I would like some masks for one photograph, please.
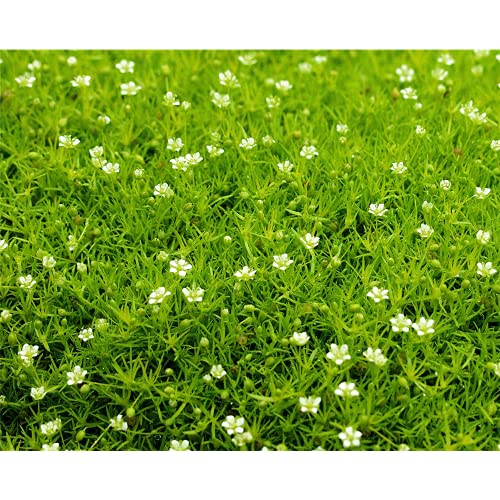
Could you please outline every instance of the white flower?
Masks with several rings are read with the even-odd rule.
[[[359,392],[355,388],[355,383],[353,382],[347,383],[349,382],[342,382],[334,392],[335,392],[335,394],[341,397],[354,397],[359,396]]]
[[[415,131],[416,135],[422,136],[425,135],[426,131],[426,129],[419,125],[417,125]]]
[[[390,322],[392,326],[392,331],[395,332],[399,332],[401,331],[406,333],[409,332],[409,327],[413,326],[412,325],[412,321],[403,314],[399,313],[397,316],[390,319]]]
[[[138,91],[142,90],[141,86],[135,84],[135,82],[131,81],[130,82],[121,84],[120,86],[121,90],[121,95],[125,96],[126,95],[136,95]]]
[[[369,362],[373,362],[376,365],[381,367],[382,366],[387,362],[387,358],[382,354],[381,349],[378,348],[374,350],[370,347],[368,347],[366,351],[363,352],[363,355],[366,357]]]
[[[253,149],[256,145],[255,139],[252,137],[248,137],[250,138],[243,138],[238,146],[244,149],[249,149],[247,150]]]
[[[434,205],[431,203],[427,201],[424,201],[422,204],[422,210],[427,213],[428,213],[433,209]]]
[[[500,362],[496,363],[492,363],[492,368],[494,371],[495,375],[499,376],[500,378]],[[499,446],[499,451],[500,449],[500,444]]]
[[[476,233],[476,238],[480,244],[485,245],[489,242],[491,235],[490,231],[486,231],[480,230]]]
[[[135,64],[133,61],[129,61],[122,59],[120,62],[115,65],[115,68],[119,70],[119,72],[123,74],[128,73],[133,73]]]
[[[326,355],[327,359],[334,361],[337,365],[341,365],[345,361],[352,359],[349,353],[348,355],[348,347],[345,343],[339,347],[335,344],[330,344],[330,351]]]
[[[286,93],[293,87],[288,80],[282,80],[280,81],[275,83],[275,86],[277,90],[281,92]]]
[[[177,97],[173,92],[169,91],[164,95],[164,104],[168,106],[179,106],[180,102]]]
[[[39,345],[34,345],[32,346],[28,344],[24,344],[22,350],[17,353],[22,363],[26,366],[32,366],[34,358],[38,355]]]
[[[237,57],[239,58],[238,59],[242,64],[246,66],[250,66],[256,64],[257,62],[255,55],[255,53],[248,53]]]
[[[69,56],[66,61],[69,66],[72,66],[77,64],[77,58],[74,56]]]
[[[397,174],[403,174],[406,170],[407,172],[407,167],[405,166],[403,162],[395,162],[393,163],[392,164],[391,171],[392,171]]]
[[[105,158],[93,157],[92,156],[91,161],[92,165],[97,168],[103,168],[108,162]]]
[[[83,383],[84,379],[88,372],[77,365],[77,366],[74,367],[73,371],[69,372],[67,372],[67,385],[77,385]]]
[[[492,263],[490,262],[483,263],[479,262],[478,264],[477,262],[477,274],[482,277],[486,277],[493,276],[498,271],[492,267]]]
[[[440,181],[440,188],[446,191],[448,191],[451,187],[451,183],[449,180],[445,179],[445,180]]]
[[[15,78],[15,80],[18,84],[21,87],[25,87],[32,88],[33,84],[36,80],[36,77],[34,76],[30,73],[26,73],[24,74],[19,76]]]
[[[321,397],[311,396],[306,397],[299,397],[300,411],[304,413],[309,412],[315,414],[318,412],[321,401]]]
[[[488,122],[487,116],[486,113],[479,113],[479,111],[473,111],[468,115],[471,121],[476,124],[484,124]]]
[[[346,124],[338,123],[336,126],[336,131],[341,134],[347,134],[348,130],[349,132],[349,128]]]
[[[201,302],[203,299],[204,292],[205,290],[199,287],[195,288],[191,288],[187,287],[182,289],[182,292],[186,298],[189,303],[196,302]]]
[[[36,282],[31,275],[27,275],[25,276],[20,276],[18,279],[18,284],[20,288],[31,289],[36,283]]]
[[[275,96],[269,96],[265,98],[267,106],[267,107],[271,109],[279,107],[281,103],[281,99],[279,97]]]
[[[42,451],[59,451],[59,443],[55,442],[55,443],[48,445],[50,444],[43,444],[42,447]]]
[[[312,65],[310,63],[306,62],[302,62],[301,64],[300,62],[298,66],[299,72],[306,74],[311,73],[312,69]]]
[[[211,145],[207,145],[206,148],[208,152],[210,157],[216,157],[221,155],[224,153],[224,149],[217,146]]]
[[[433,328],[434,322],[434,320],[421,317],[418,321],[412,324],[413,329],[415,329],[417,334],[420,336],[425,336],[423,335],[434,333],[435,329]]]
[[[218,365],[214,365],[212,366],[210,371],[210,375],[215,378],[220,379],[227,375],[227,373],[220,364]]]
[[[490,194],[491,190],[490,188],[486,188],[476,187],[474,197],[476,197],[479,199],[483,199],[487,197]]]
[[[349,426],[342,432],[337,435],[342,440],[344,448],[355,447],[360,446],[360,440],[362,433],[356,430]]]
[[[110,419],[110,425],[114,430],[119,431],[125,431],[128,429],[128,425],[126,421],[124,420],[122,415],[121,414],[116,417]]]
[[[409,68],[406,64],[403,64],[402,66],[396,69],[396,74],[398,75],[400,82],[411,82],[413,79],[415,73],[413,69]]]
[[[234,276],[241,280],[248,280],[253,279],[256,273],[256,270],[249,268],[249,266],[244,266],[242,269],[234,273]]]
[[[99,158],[103,157],[104,153],[104,148],[101,146],[96,146],[88,150],[91,157],[92,158]]]
[[[217,107],[222,109],[227,107],[231,104],[230,97],[229,95],[225,94],[221,94],[217,92],[213,92],[211,93],[212,99],[212,103],[216,105]]]
[[[371,291],[367,292],[367,297],[372,298],[375,303],[381,302],[383,300],[388,300],[389,298],[388,294],[388,290],[384,289],[385,290],[377,288],[379,287],[374,286]]]
[[[444,70],[446,69],[440,68],[438,67],[433,70],[432,73],[433,78],[439,81],[442,81],[446,79],[448,75],[448,71]]]
[[[114,163],[108,162],[102,168],[103,171],[107,174],[115,174],[120,172],[120,168],[118,163],[112,164]]]
[[[443,53],[438,57],[437,61],[441,64],[445,64],[443,65],[449,66],[453,65],[455,62],[455,61],[451,55],[447,53]]]
[[[181,104],[181,108],[185,109],[183,110],[187,110],[191,107],[191,103],[187,101],[182,101]]]
[[[207,384],[211,382],[212,380],[212,376],[209,374],[205,374],[202,378]]]
[[[327,57],[322,55],[318,55],[313,58],[313,60],[314,62],[319,65],[319,64],[323,64],[327,61]]]
[[[188,271],[192,269],[192,265],[188,263],[183,259],[177,259],[179,260],[174,260],[170,261],[170,272],[176,274],[177,274],[182,277],[185,277]]]
[[[169,451],[190,451],[189,448],[190,444],[188,440],[184,440],[180,442],[176,440],[171,440]]]
[[[109,325],[108,321],[104,318],[100,318],[95,321],[95,329],[100,332],[105,331]]]
[[[174,193],[172,189],[170,188],[168,183],[164,183],[160,184],[157,184],[154,189],[154,193],[153,191],[154,196],[169,197],[173,196]]]
[[[181,169],[182,171],[186,171],[189,165],[188,162],[184,156],[180,156],[180,157],[169,160],[172,165],[172,169],[176,169],[174,170]]]
[[[138,168],[134,170],[134,176],[139,178],[144,176],[144,169],[142,168]]]
[[[319,154],[316,149],[315,146],[311,145],[304,145],[301,150],[300,152],[300,156],[305,158],[307,159],[311,159]]]
[[[310,338],[305,331],[300,333],[296,332],[293,333],[292,337],[290,337],[289,342],[294,345],[298,346],[302,346],[306,344]]]
[[[35,400],[42,400],[47,393],[44,386],[39,386],[41,387],[35,387],[31,388],[30,393],[31,397]]]
[[[270,136],[268,135],[264,135],[261,140],[264,145],[269,146],[275,143],[276,141]]]
[[[62,148],[66,148],[70,149],[75,147],[80,143],[80,139],[74,138],[70,135],[66,136],[59,136],[59,147]]]
[[[273,263],[273,267],[275,267],[283,271],[287,269],[293,262],[294,261],[288,258],[288,253],[287,255],[286,253],[278,256],[273,256],[274,261]]]
[[[170,296],[171,292],[165,289],[167,288],[163,287],[159,287],[150,294],[148,302],[150,305],[157,304],[161,304],[165,297]]]
[[[377,216],[378,217],[384,216],[388,211],[388,209],[384,208],[384,204],[370,204],[368,212],[373,215]]]
[[[422,238],[427,238],[431,236],[434,232],[434,230],[428,225],[424,223],[422,223],[420,227],[416,229],[416,232],[419,233]]]
[[[244,446],[248,443],[252,442],[253,438],[252,434],[250,432],[246,431],[246,432],[235,434],[233,438],[232,437],[232,442],[236,445],[240,447]]]
[[[5,239],[0,239],[0,251],[2,251],[8,248],[8,244]]]
[[[99,115],[97,119],[98,122],[103,125],[108,125],[111,121],[110,117],[106,115]]]
[[[294,166],[289,160],[285,160],[284,162],[280,163],[277,164],[279,170],[285,173],[290,173],[292,170]]]
[[[308,250],[312,250],[316,247],[318,246],[320,239],[318,236],[312,236],[312,233],[308,233],[304,236],[306,237],[301,237],[300,240],[303,244]]]
[[[79,262],[77,264],[76,262],[77,272],[84,274],[87,272],[87,266],[85,263]]]
[[[490,144],[491,149],[494,151],[500,151],[500,140],[492,140]]]
[[[49,256],[44,256],[42,259],[42,265],[47,268],[52,269],[56,266],[56,261],[53,256],[47,255]]]
[[[403,99],[407,100],[409,99],[413,100],[417,100],[418,98],[416,91],[416,90],[411,87],[406,87],[408,88],[405,88],[400,91],[403,98]]]
[[[57,433],[62,427],[62,422],[60,418],[56,418],[55,420],[47,422],[46,424],[41,424],[40,429],[42,434],[45,435],[49,436],[49,437]]]
[[[90,86],[91,76],[87,75],[76,75],[72,81],[71,79],[71,85],[74,87],[86,87]]]
[[[182,139],[180,138],[169,138],[167,142],[167,149],[173,151],[178,152],[182,149],[184,145]]]
[[[222,423],[222,427],[224,427],[229,435],[240,434],[244,432],[245,421],[243,417],[235,417],[232,415],[228,415]]]
[[[193,166],[199,164],[203,159],[200,154],[201,153],[197,152],[193,154],[189,154],[189,153],[185,155],[184,160],[186,162],[187,166]]]
[[[481,49],[479,50],[474,50],[474,53],[477,59],[481,59],[489,56],[490,52],[490,50]]]
[[[225,86],[229,88],[236,88],[240,86],[238,80],[234,74],[229,70],[228,70],[223,73],[219,73],[219,81],[222,86]]]
[[[79,335],[77,336],[85,342],[89,341],[90,339],[94,338],[93,332],[92,328],[82,328]]]
[[[12,317],[12,315],[9,310],[2,310],[0,314],[0,323],[7,323]]]
[[[68,235],[68,243],[67,241],[68,250],[71,252],[73,252],[76,248],[78,244],[78,241],[74,235]]]

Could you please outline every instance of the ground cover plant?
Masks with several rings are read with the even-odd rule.
[[[199,51],[3,51],[0,66],[0,450],[496,450],[500,442],[500,361],[498,257],[499,89],[500,61],[496,52],[306,51],[217,52]]]

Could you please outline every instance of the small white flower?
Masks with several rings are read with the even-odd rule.
[[[59,147],[61,148],[65,148],[70,149],[75,147],[80,143],[80,139],[74,138],[70,135],[66,136],[59,136]]]
[[[311,396],[306,397],[299,397],[300,411],[304,413],[308,412],[315,414],[318,412],[321,401],[321,397]]]
[[[286,93],[290,90],[291,90],[293,86],[291,85],[289,81],[285,80],[281,80],[281,81],[275,83],[275,86],[277,90],[281,92]]]
[[[500,140],[492,140],[490,144],[490,148],[494,151],[500,151]]]
[[[212,103],[216,105],[220,109],[228,107],[231,103],[230,96],[226,94],[221,94],[217,92],[213,92],[211,93],[212,99]]]
[[[212,376],[210,374],[206,374],[201,378],[205,381],[204,382],[208,384],[212,382]]]
[[[116,174],[120,172],[120,168],[118,163],[114,163],[108,162],[102,168],[102,169],[105,173],[110,175],[112,174]]]
[[[167,149],[173,151],[178,152],[182,149],[184,145],[182,139],[180,138],[169,138],[167,142]]]
[[[201,153],[197,152],[193,154],[189,154],[189,153],[185,155],[185,161],[188,167],[189,166],[193,166],[199,164],[203,159],[200,154]]]
[[[342,432],[338,434],[339,439],[341,439],[345,448],[356,447],[360,446],[360,440],[362,433],[356,430],[349,426]]]
[[[492,267],[492,262],[488,262],[484,263],[479,262],[478,264],[477,262],[477,274],[482,277],[488,277],[493,276],[498,271]]]
[[[212,366],[210,371],[210,375],[215,378],[220,379],[227,375],[227,372],[223,369],[222,365],[218,364],[220,365],[214,365]]]
[[[187,101],[182,101],[181,104],[181,108],[185,109],[183,110],[187,110],[191,107],[191,103]]]
[[[45,267],[49,269],[53,269],[56,265],[56,261],[53,256],[47,255],[42,258],[42,263],[43,267]]]
[[[420,336],[422,336],[436,332],[435,331],[434,327],[433,329],[434,321],[434,320],[421,317],[418,321],[412,324],[413,329],[415,329],[417,334]]]
[[[388,211],[388,209],[384,208],[384,204],[370,204],[368,212],[373,215],[380,217],[384,216]]]
[[[252,442],[253,438],[252,434],[250,432],[246,431],[246,432],[235,434],[231,441],[237,446],[241,447],[251,442]]]
[[[21,88],[22,87],[32,88],[33,84],[36,80],[36,77],[34,76],[30,73],[26,73],[24,74],[19,76],[15,78],[15,80]]]
[[[416,135],[422,136],[425,135],[426,131],[426,129],[419,125],[417,125],[415,131]]]
[[[190,444],[188,440],[184,440],[180,442],[176,440],[171,440],[170,445],[169,451],[190,451],[189,448]]]
[[[40,429],[42,434],[50,437],[51,436],[57,433],[62,427],[62,422],[60,418],[56,418],[55,420],[47,422],[46,424],[41,424]]]
[[[476,124],[484,124],[488,122],[487,116],[486,113],[481,113],[478,111],[473,111],[468,115],[471,121]]]
[[[431,203],[427,201],[424,201],[422,204],[422,210],[427,213],[428,213],[433,210],[434,205]]]
[[[73,371],[69,372],[67,372],[67,385],[77,385],[83,383],[84,379],[88,372],[77,365],[77,366],[74,367]]]
[[[208,145],[206,146],[207,152],[208,152],[210,157],[216,157],[221,155],[224,153],[224,149],[217,146],[212,145]]]
[[[500,377],[500,362],[496,363],[492,363],[492,368],[495,374],[495,375]],[[499,446],[499,451],[500,449],[500,444]]]
[[[413,69],[409,68],[406,64],[403,64],[402,66],[396,69],[396,74],[398,75],[400,82],[411,82],[413,79],[415,73]]]
[[[486,188],[476,187],[474,197],[476,197],[479,199],[483,199],[487,197],[490,194],[491,190],[490,188]]]
[[[30,274],[25,276],[20,276],[17,281],[20,288],[29,289],[30,289],[37,283]]]
[[[306,332],[300,332],[302,333],[294,332],[292,336],[289,340],[290,343],[297,346],[302,346],[306,344],[310,338],[307,334]]]
[[[481,59],[489,56],[490,52],[490,50],[481,49],[479,50],[474,50],[474,53],[477,59]]]
[[[92,328],[82,328],[79,335],[77,336],[85,342],[89,341],[90,339],[94,338],[93,332]]]
[[[388,290],[384,289],[379,289],[378,287],[374,286],[371,291],[367,292],[367,297],[372,298],[375,303],[381,302],[383,300],[388,300],[389,298],[388,294]]]
[[[125,431],[128,429],[128,425],[126,421],[124,420],[122,415],[121,414],[116,417],[111,418],[110,421],[110,425],[114,430],[119,431]]]
[[[31,397],[35,400],[42,400],[45,396],[47,393],[44,386],[39,386],[41,387],[35,387],[31,388],[30,393]]]
[[[67,243],[68,249],[70,252],[73,252],[76,248],[78,244],[78,241],[74,235],[68,235],[68,239]]]
[[[187,287],[182,289],[182,292],[186,298],[189,303],[196,302],[201,302],[203,299],[204,292],[205,290],[199,287],[195,288],[191,288]]]
[[[445,179],[445,180],[440,181],[440,188],[446,191],[448,191],[451,187],[451,183],[449,180]]]
[[[232,415],[228,415],[222,423],[222,427],[224,427],[226,431],[230,436],[236,434],[240,434],[244,432],[245,421],[243,417],[235,417]]]
[[[342,382],[334,392],[335,392],[335,394],[341,397],[354,397],[359,396],[359,393],[357,389],[355,389],[355,383],[353,382],[347,383],[349,382]]]
[[[336,131],[341,134],[344,135],[348,133],[349,129],[349,128],[346,124],[338,123],[336,126]]]
[[[236,88],[240,86],[238,80],[234,74],[229,70],[228,70],[223,73],[219,73],[219,81],[222,86],[225,86],[229,88]]]
[[[422,238],[427,238],[431,236],[434,232],[434,230],[428,225],[424,223],[422,223],[420,227],[416,229],[416,232],[419,233]]]
[[[485,245],[488,243],[491,237],[491,235],[490,231],[486,231],[480,230],[476,233],[476,238],[480,244]]]
[[[8,248],[8,244],[5,239],[0,239],[0,251],[2,251]]]
[[[59,443],[55,442],[55,443],[48,445],[50,444],[43,444],[42,447],[42,451],[59,451]]]
[[[157,304],[161,304],[165,297],[170,296],[171,292],[165,289],[167,288],[163,287],[159,287],[150,294],[148,302],[151,305]]]
[[[74,56],[69,56],[66,61],[69,66],[72,66],[77,64],[77,58]]]
[[[453,65],[455,62],[455,61],[451,55],[447,53],[443,53],[438,57],[437,61],[441,64],[445,64],[443,65],[449,66]]]
[[[306,62],[301,62],[303,63],[299,63],[298,68],[299,72],[304,73],[302,74],[307,74],[312,72],[312,66],[310,63]]]
[[[85,263],[79,262],[77,264],[76,262],[77,272],[83,274],[87,273],[87,266]]]
[[[123,74],[128,73],[133,73],[135,64],[133,61],[129,61],[122,59],[120,62],[115,65],[115,68],[119,70],[119,72]]]
[[[376,365],[380,367],[384,365],[387,361],[387,359],[382,353],[381,349],[378,348],[374,350],[370,347],[368,347],[366,351],[363,352],[363,354],[367,359],[369,362],[373,362]]]
[[[183,259],[177,259],[179,260],[174,260],[170,261],[170,272],[176,274],[177,274],[181,277],[185,277],[188,271],[192,269],[192,265],[188,263]]]
[[[403,162],[395,162],[393,163],[392,164],[391,171],[392,171],[397,174],[402,174],[409,169],[405,166]]]
[[[71,85],[74,87],[86,87],[90,86],[91,76],[87,75],[76,75],[72,81],[71,79]]]
[[[411,87],[409,87],[402,89],[400,92],[403,98],[403,99],[408,100],[408,99],[413,100],[417,100],[418,98],[416,91],[416,90]]]
[[[134,176],[139,178],[144,176],[144,169],[142,168],[138,168],[134,170]]]
[[[142,90],[141,86],[135,84],[135,82],[131,81],[130,82],[121,84],[120,86],[121,90],[121,95],[125,96],[126,95],[131,95],[135,96],[136,95],[138,91]]]
[[[401,332],[401,331],[406,333],[409,332],[409,329],[412,325],[412,321],[403,314],[399,313],[397,316],[390,319],[390,322],[392,326],[392,331],[395,332]]]
[[[256,270],[252,269],[248,266],[244,266],[242,269],[234,273],[234,276],[241,280],[248,280],[253,279],[256,273]]]
[[[32,366],[34,359],[38,355],[39,345],[34,345],[24,344],[22,350],[17,353],[22,363],[26,366]]]
[[[91,158],[102,158],[104,154],[104,148],[101,146],[95,146],[89,150],[89,155],[90,153]]]
[[[277,96],[269,96],[264,100],[266,100],[266,104],[268,108],[273,109],[279,107],[281,104],[281,99]]]
[[[266,146],[270,146],[276,142],[270,135],[264,135],[261,140],[264,145]]]
[[[9,310],[2,310],[0,314],[0,323],[7,323],[12,317],[12,315]]]
[[[239,146],[241,148],[249,150],[254,148],[256,146],[256,142],[254,138],[252,137],[248,137],[250,138],[243,138],[240,143]]]
[[[284,162],[280,163],[277,164],[278,168],[281,172],[288,173],[290,173],[292,170],[294,166],[289,160],[285,160]]]
[[[341,345],[340,347],[335,344],[330,344],[330,351],[326,355],[327,359],[334,361],[337,365],[341,365],[345,361],[352,359],[348,351],[348,346],[345,344]]]
[[[311,145],[304,145],[301,150],[300,152],[300,156],[305,158],[309,160],[318,155],[319,154],[316,149],[315,146]]]
[[[238,59],[242,64],[246,66],[250,66],[256,64],[257,62],[256,56],[255,53],[248,53],[237,57],[239,58]]]
[[[107,320],[104,318],[100,318],[95,321],[95,327],[96,331],[100,332],[104,331],[108,328],[109,324]]]
[[[164,104],[171,107],[180,105],[180,102],[177,97],[173,92],[169,91],[164,95]]]
[[[103,125],[108,125],[111,121],[110,117],[106,115],[99,115],[97,119],[98,122]]]
[[[327,61],[327,57],[322,55],[318,55],[314,57],[313,60],[317,65],[323,64]]]
[[[318,236],[314,236],[310,233],[306,233],[305,237],[301,237],[300,240],[303,244],[308,250],[312,250],[316,247],[318,246],[320,239]]]
[[[278,256],[273,256],[274,261],[272,266],[278,269],[283,271],[287,269],[293,262],[294,261],[288,258],[288,253],[287,255],[286,253]]]
[[[186,171],[189,166],[189,164],[185,156],[180,156],[180,157],[169,160],[172,165],[172,169],[176,170],[179,169],[183,171]]]
[[[448,71],[444,70],[446,69],[440,68],[438,67],[433,70],[432,73],[433,78],[439,81],[442,81],[446,79],[448,75]]]
[[[174,193],[172,189],[170,188],[168,183],[164,183],[160,184],[157,184],[154,189],[154,193],[153,191],[154,196],[167,197],[172,197]]]

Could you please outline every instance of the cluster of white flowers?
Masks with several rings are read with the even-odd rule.
[[[370,362],[374,363],[376,365],[381,367],[382,366],[387,362],[387,358],[383,355],[382,350],[378,348],[374,350],[372,347],[368,347],[366,351],[363,352],[363,356]]]
[[[232,436],[232,440],[234,444],[241,447],[253,441],[253,437],[249,431],[245,431],[245,420],[243,416],[235,417],[232,415],[228,415],[222,423],[222,426],[226,431],[229,436]]]
[[[488,121],[486,113],[481,113],[474,105],[473,101],[471,99],[469,102],[461,106],[459,110],[461,114],[468,117],[473,123],[478,124],[483,124],[488,123]]]
[[[189,153],[184,156],[181,156],[177,158],[171,159],[170,162],[172,165],[172,169],[176,170],[181,169],[179,170],[186,171],[190,167],[194,166],[200,163],[204,159],[199,152],[192,154]]]
[[[62,426],[62,422],[60,418],[48,422],[44,424],[41,424],[40,429],[41,433],[49,437],[55,434],[61,430]]]

